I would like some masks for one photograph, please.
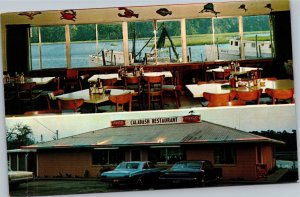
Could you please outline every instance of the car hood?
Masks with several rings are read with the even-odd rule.
[[[14,178],[19,178],[28,177],[32,177],[33,175],[33,173],[32,172],[24,171],[9,171],[8,174],[9,177]]]
[[[197,169],[186,168],[183,168],[179,169],[172,169],[164,171],[166,173],[172,173],[175,172],[173,173],[180,172],[201,172],[201,170]]]

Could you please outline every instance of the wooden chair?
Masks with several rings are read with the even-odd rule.
[[[124,109],[125,104],[128,104],[128,111],[131,111],[132,109],[132,94],[130,93],[125,93],[127,94],[115,95],[110,95],[109,98],[110,101],[115,104],[115,111],[117,112],[119,111],[119,107],[121,106],[121,110],[124,111],[125,107]]]
[[[67,92],[79,90],[82,90],[82,86],[80,78],[78,74],[78,70],[72,69],[68,69],[66,70],[65,85],[65,91]]]
[[[58,101],[58,110],[61,111],[71,111],[76,112],[80,111],[80,107],[83,105],[84,101],[84,99],[57,99]]]
[[[104,86],[114,86],[118,80],[117,78],[113,78],[111,79],[101,79],[103,87]]]
[[[132,94],[132,102],[138,103],[140,111],[141,110],[143,109],[143,98],[141,84],[141,77],[133,76],[135,77],[125,77],[123,78],[125,87],[124,88],[128,90],[134,90],[134,92]]]
[[[219,80],[228,80],[228,78],[230,75],[231,70],[229,69],[224,69],[224,71],[212,71],[213,79],[214,81]]]
[[[274,89],[266,88],[265,90],[266,94],[270,96],[272,99],[272,104],[281,103],[280,101],[284,101],[284,103],[287,103],[290,99],[290,103],[294,103],[294,90],[293,88],[289,89]]]
[[[40,98],[41,94],[41,92],[40,91],[34,92],[34,88],[36,87],[36,82],[29,82],[27,83],[17,83],[16,86],[17,92],[16,90],[17,96],[17,101],[20,105],[21,104],[20,108],[28,108],[32,110],[33,109],[38,106],[38,99]]]
[[[46,95],[46,99],[48,107],[48,110],[54,110],[58,109],[57,99],[56,101],[55,96],[61,95],[64,94],[64,90],[63,89],[59,89],[51,92],[50,92]]]
[[[227,93],[213,93],[203,92],[203,97],[208,101],[208,105],[212,105],[214,103],[225,103],[231,101],[235,96],[233,92]]]
[[[225,102],[209,102],[207,107],[213,107],[228,106],[242,106],[247,104],[243,101],[239,100],[231,100],[233,101]]]
[[[144,76],[143,78],[146,82],[146,89],[145,91],[147,96],[148,104],[148,110],[150,110],[150,106],[152,102],[153,106],[154,106],[154,103],[159,103],[162,110],[163,106],[163,91],[162,89],[164,76]]]
[[[262,89],[258,89],[260,90],[245,91],[233,90],[232,93],[236,95],[235,96],[238,100],[243,101],[247,102],[245,103],[253,102],[257,104],[261,103],[260,102],[260,97],[262,93]]]
[[[60,114],[62,113],[58,110],[38,110],[36,111],[27,111],[23,114],[26,116],[30,116],[43,115],[49,115],[47,114],[52,115],[56,114]]]

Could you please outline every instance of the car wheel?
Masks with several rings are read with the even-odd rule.
[[[142,177],[139,177],[137,180],[136,184],[138,188],[144,188],[146,186],[145,181],[146,180]]]
[[[202,187],[204,187],[206,183],[205,180],[205,176],[203,176],[201,180],[200,185]]]

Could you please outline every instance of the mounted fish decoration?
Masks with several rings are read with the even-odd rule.
[[[238,8],[239,9],[243,9],[246,13],[247,10],[245,4],[241,4]]]
[[[166,8],[161,8],[157,10],[156,13],[162,16],[172,15],[172,11],[170,11]]]
[[[213,3],[206,3],[208,4],[204,5],[204,8],[198,13],[209,12],[216,14],[214,15],[217,16],[217,14],[221,13],[214,10],[214,6]]]
[[[72,10],[64,10],[60,12],[61,14],[60,20],[61,19],[62,21],[62,19],[75,21],[76,19],[76,11]]]
[[[118,16],[121,17],[131,18],[134,17],[138,18],[139,14],[133,13],[135,12],[129,9],[124,7],[121,7],[117,9],[122,10],[124,10],[124,14],[118,13]]]
[[[271,3],[270,3],[266,4],[267,5],[263,8],[267,8],[271,10],[269,11],[271,11],[275,10],[273,9]]]
[[[35,15],[41,14],[41,12],[39,11],[34,11],[30,12],[22,12],[17,15],[23,15],[27,16],[30,20],[33,20]]]

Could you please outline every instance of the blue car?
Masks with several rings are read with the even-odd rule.
[[[101,181],[109,183],[113,186],[116,186],[120,184],[126,184],[137,187],[143,187],[150,186],[158,181],[158,176],[159,178],[160,172],[164,169],[160,168],[156,168],[152,162],[148,161],[131,161],[129,162],[123,162],[118,165],[114,170],[110,171],[104,172],[100,175]]]

